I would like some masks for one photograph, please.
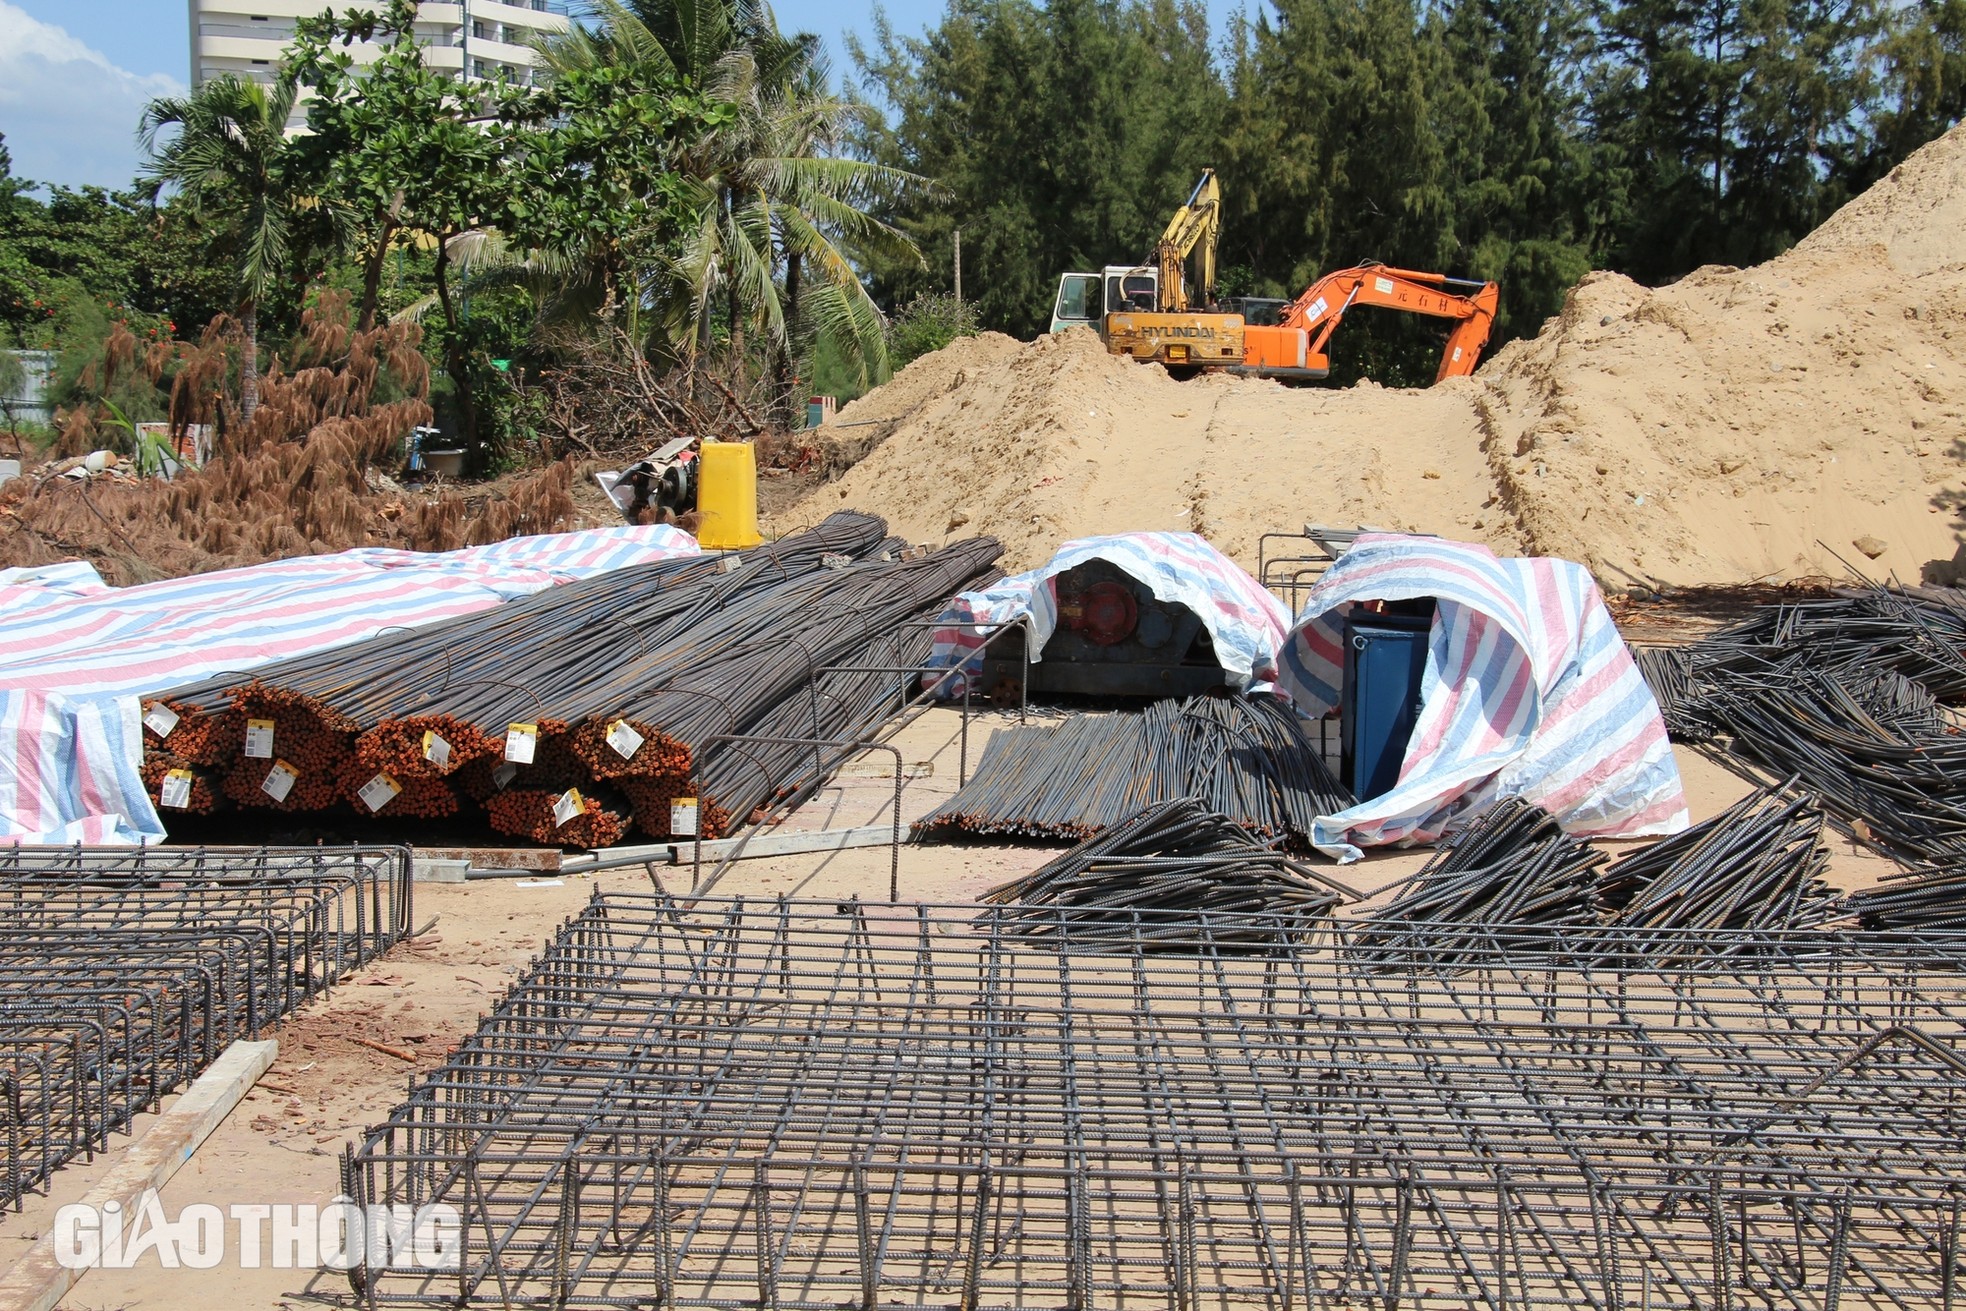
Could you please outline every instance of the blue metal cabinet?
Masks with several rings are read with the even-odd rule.
[[[1407,743],[1419,713],[1422,681],[1427,657],[1431,615],[1364,614],[1348,619],[1344,632],[1344,681],[1341,710],[1342,775],[1361,802],[1387,792],[1397,783]]]

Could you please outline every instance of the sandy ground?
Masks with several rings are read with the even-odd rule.
[[[1294,388],[1218,375],[1179,383],[1157,368],[1110,356],[1088,329],[1023,344],[991,333],[924,357],[838,415],[821,466],[838,477],[772,519],[781,532],[846,506],[880,514],[915,541],[988,531],[1005,541],[1009,570],[1037,566],[1067,537],[1130,530],[1198,530],[1253,573],[1261,534],[1315,523],[1422,531],[1586,563],[1608,591],[1864,574],[1948,584],[1961,576],[1966,415],[1966,124],[1920,151],[1788,254],[1751,269],[1707,267],[1656,290],[1608,272],[1587,276],[1537,336],[1506,345],[1471,376],[1424,390]]]
[[[690,868],[661,866],[538,879],[537,887],[510,881],[417,885],[416,919],[432,928],[304,1010],[274,1032],[282,1047],[273,1067],[161,1195],[168,1215],[191,1203],[326,1202],[337,1192],[339,1153],[369,1125],[383,1120],[417,1076],[437,1067],[564,921],[598,891],[647,889],[655,876],[670,892],[688,892]],[[211,1307],[295,1307],[356,1304],[344,1276],[331,1272],[237,1269],[229,1262],[212,1270],[92,1271],[61,1304],[72,1311],[114,1308],[202,1311]],[[713,890],[715,895],[887,898],[891,852],[879,848],[735,863]],[[1028,873],[1056,853],[1058,847],[971,846],[902,847],[898,875],[904,900],[968,902],[990,886]],[[905,759],[901,814],[910,820],[932,809],[956,789],[960,715],[935,709],[896,738]],[[792,818],[789,828],[847,827],[892,819],[892,765],[872,753]],[[57,1173],[50,1196],[29,1198],[23,1212],[0,1217],[0,1261],[10,1262],[47,1228],[57,1207],[84,1194],[129,1140],[118,1137],[104,1156]],[[1706,818],[1745,794],[1746,784],[1701,757],[1681,749],[1679,759],[1694,819]],[[1419,869],[1428,853],[1389,851],[1334,873],[1364,893],[1384,888]],[[1867,885],[1893,866],[1832,834],[1831,881],[1847,889]],[[1013,717],[982,714],[971,724],[970,761],[978,759],[991,726]],[[357,1036],[416,1052],[413,1063],[387,1056],[349,1040]]]

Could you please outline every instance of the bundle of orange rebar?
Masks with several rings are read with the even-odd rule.
[[[144,778],[164,815],[237,807],[417,820],[481,818],[495,832],[554,846],[606,847],[638,830],[651,838],[723,835],[770,804],[817,785],[838,760],[800,738],[842,743],[866,737],[901,710],[928,649],[930,624],[952,594],[994,580],[999,544],[981,537],[932,551],[908,550],[874,517],[844,512],[807,531],[739,555],[687,557],[610,572],[423,629],[387,631],[364,641],[146,697]]]

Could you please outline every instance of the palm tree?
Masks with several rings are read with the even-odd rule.
[[[718,309],[727,313],[733,355],[743,353],[747,329],[763,329],[782,378],[789,383],[789,351],[809,325],[854,350],[864,375],[885,372],[883,319],[854,269],[851,255],[882,248],[920,260],[911,240],[870,212],[882,198],[925,181],[904,171],[837,155],[852,109],[828,90],[816,37],[782,35],[763,0],[595,0],[596,26],[579,28],[544,45],[544,62],[555,72],[634,62],[687,81],[736,109],[733,119],[684,149],[676,164],[689,186],[693,218],[677,259],[645,285],[684,351],[707,348]]]
[[[249,420],[258,404],[257,310],[276,283],[292,268],[303,191],[291,175],[296,164],[285,132],[298,90],[284,79],[273,87],[226,73],[202,85],[189,96],[156,98],[146,107],[139,128],[139,143],[149,156],[139,174],[152,202],[165,187],[175,188],[200,214],[220,212],[238,234],[237,310],[244,339],[241,369],[241,416]],[[159,140],[166,127],[179,129],[166,140]]]

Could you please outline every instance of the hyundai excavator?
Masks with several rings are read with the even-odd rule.
[[[1071,326],[1088,326],[1098,331],[1112,353],[1161,364],[1178,374],[1237,366],[1244,360],[1243,317],[1212,311],[1215,294],[1215,255],[1222,207],[1213,169],[1205,170],[1186,203],[1176,211],[1147,261],[1135,266],[1109,265],[1102,272],[1062,274],[1050,329],[1055,333]],[[1195,300],[1201,308],[1192,309],[1186,274],[1187,259],[1199,252]]]
[[[1185,205],[1176,211],[1146,263],[1107,267],[1101,272],[1062,274],[1051,324],[1053,333],[1075,325],[1095,328],[1112,353],[1161,364],[1178,377],[1208,370],[1298,382],[1320,380],[1329,374],[1328,342],[1346,312],[1357,303],[1455,320],[1436,379],[1472,374],[1490,334],[1499,301],[1498,285],[1368,264],[1323,276],[1294,301],[1217,300],[1215,276],[1222,201],[1213,169],[1205,170]],[[1195,297],[1189,295],[1185,264],[1199,251]]]
[[[1472,374],[1489,338],[1499,303],[1498,284],[1368,264],[1325,275],[1283,308],[1275,326],[1249,325],[1244,329],[1244,361],[1227,369],[1234,374],[1300,381],[1323,379],[1329,372],[1329,341],[1348,310],[1359,304],[1454,320],[1434,381]]]

